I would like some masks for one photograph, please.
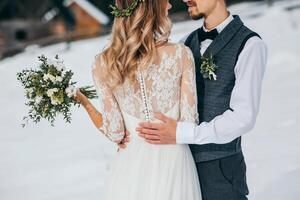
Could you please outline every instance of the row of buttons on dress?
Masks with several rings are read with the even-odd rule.
[[[150,111],[148,107],[147,100],[147,95],[145,83],[142,73],[139,69],[138,71],[139,75],[139,81],[141,92],[142,98],[144,109],[143,111],[144,115],[144,119],[149,122],[150,120]]]

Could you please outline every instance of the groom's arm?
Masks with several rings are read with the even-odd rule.
[[[249,39],[240,55],[235,68],[236,81],[232,93],[230,103],[230,110],[225,111],[223,114],[216,117],[211,122],[204,122],[199,125],[198,126],[192,123],[178,122],[176,132],[176,142],[179,144],[201,144],[216,143],[218,144],[227,143],[250,131],[254,127],[259,109],[263,77],[265,72],[267,56],[267,49],[265,43],[257,37]]]

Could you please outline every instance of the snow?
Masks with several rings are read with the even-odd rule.
[[[0,200],[101,200],[103,190],[112,161],[116,153],[116,147],[95,129],[83,108],[74,109],[72,124],[66,124],[59,118],[53,129],[44,121],[37,125],[30,124],[27,128],[21,128],[22,118],[26,113],[24,93],[16,78],[16,73],[21,70],[30,66],[34,66],[37,60],[37,56],[43,53],[48,56],[60,55],[75,73],[74,79],[81,85],[92,84],[90,70],[95,54],[99,53],[109,41],[109,36],[70,43],[70,50],[65,50],[67,45],[63,43],[42,48],[34,47],[29,47],[26,52],[17,55],[0,61],[0,89],[1,93],[0,108]],[[243,144],[248,170],[248,180],[250,192],[249,199],[262,200],[270,199],[275,200],[300,200],[300,151],[299,147],[300,141],[300,92],[300,82],[298,77],[300,72],[300,21],[300,9],[295,9],[288,11],[284,8],[300,5],[300,1],[284,1],[285,3],[278,2],[271,9],[260,3],[243,3],[230,8],[232,14],[239,13],[245,24],[257,31],[262,37],[269,47],[269,60],[264,82],[260,114],[255,128],[243,138]],[[174,25],[171,38],[174,42],[178,41],[188,33],[201,25],[200,21],[188,21]],[[94,105],[98,106],[97,101],[93,101]]]

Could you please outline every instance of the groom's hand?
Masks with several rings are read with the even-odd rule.
[[[162,121],[164,123],[150,123],[146,122],[140,123],[138,128],[136,130],[139,134],[139,136],[145,139],[147,143],[154,144],[176,144],[176,135],[177,121],[164,115],[160,113],[156,113],[154,117]]]

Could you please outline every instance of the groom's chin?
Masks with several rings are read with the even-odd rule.
[[[194,20],[199,20],[203,18],[205,16],[201,14],[196,15],[190,14],[190,17]]]

